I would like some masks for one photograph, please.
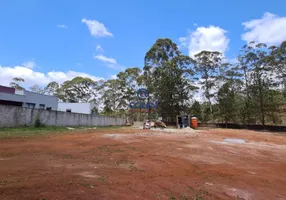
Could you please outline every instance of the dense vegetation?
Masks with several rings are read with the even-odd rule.
[[[178,46],[169,39],[158,39],[144,57],[145,65],[142,70],[138,68],[129,68],[122,72],[118,73],[117,78],[104,81],[94,81],[89,78],[77,77],[60,84],[51,81],[44,89],[36,85],[30,88],[33,91],[57,96],[62,102],[94,102],[96,106],[93,112],[107,115],[120,116],[128,116],[134,118],[151,118],[173,116],[184,113],[191,113],[198,117],[201,122],[216,122],[254,124],[281,124],[281,112],[286,99],[286,41],[279,46],[273,46],[269,47],[265,44],[257,44],[253,42],[242,47],[235,63],[229,63],[220,52],[202,51],[192,58],[183,54],[179,51]],[[142,87],[148,88],[150,94],[149,101],[159,100],[159,106],[156,113],[128,113],[128,103],[136,99],[136,90]],[[16,77],[10,85],[16,88],[21,88],[20,83],[25,80]],[[200,95],[200,100],[195,102],[194,97],[196,93]]]

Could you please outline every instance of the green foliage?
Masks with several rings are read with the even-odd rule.
[[[178,48],[176,44],[169,39],[158,39],[156,42],[146,54],[145,58],[144,75],[144,83],[149,91],[153,95],[148,99],[152,100],[156,99],[160,100],[158,111],[162,116],[167,115],[176,115],[184,112],[187,107],[187,102],[190,98],[195,87],[192,85],[192,81],[191,77],[194,73],[193,68],[193,61],[190,57],[182,55]]]
[[[197,101],[195,101],[192,105],[190,109],[190,113],[196,117],[197,117],[198,121],[203,121],[203,116],[201,104]]]
[[[40,117],[41,116],[37,115],[34,123],[34,127],[37,128],[45,126],[44,125],[41,121]]]
[[[29,88],[30,90],[30,91],[41,94],[45,94],[43,93],[45,92],[43,88],[42,88],[38,85],[34,84],[36,85],[34,85]]]
[[[22,78],[16,77],[14,79],[13,77],[13,82],[10,83],[10,87],[14,88],[18,90],[24,90],[24,89],[20,84],[26,81]]]

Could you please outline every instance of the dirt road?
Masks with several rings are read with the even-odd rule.
[[[253,199],[257,200],[262,199],[269,200],[286,199],[286,135],[271,134],[266,132],[258,132],[243,130],[225,130],[219,129],[198,131],[200,132],[188,131],[166,132],[121,128],[123,129],[99,130],[93,130],[87,133],[81,133],[44,137],[39,137],[23,139],[6,139],[0,140],[0,200],[70,200],[113,199],[197,199]]]

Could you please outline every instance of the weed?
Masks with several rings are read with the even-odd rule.
[[[201,189],[199,190],[199,194],[209,195],[208,191]]]
[[[182,195],[180,198],[180,200],[188,200],[188,197],[186,195]]]
[[[64,155],[63,156],[64,159],[69,159],[73,158],[73,156],[68,154]]]
[[[194,188],[190,186],[189,185],[188,189],[194,191]]]
[[[97,179],[101,182],[105,182],[106,180],[107,179],[103,176],[101,176]]]
[[[172,194],[169,198],[169,200],[175,200],[176,199]]]
[[[136,150],[136,148],[132,146],[128,145],[126,148],[133,150]]]
[[[194,198],[193,196],[193,200],[204,200],[204,197],[201,196],[197,194]]]

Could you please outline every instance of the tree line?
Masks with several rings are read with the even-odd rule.
[[[103,80],[97,81],[83,77],[76,77],[63,83],[51,82],[44,88],[34,85],[29,89],[35,92],[57,96],[62,102],[92,102],[96,105],[101,105],[101,109],[94,108],[94,112],[105,115],[133,117],[135,120],[147,118],[169,117],[174,121],[174,116],[184,114],[191,114],[197,117],[202,122],[216,122],[250,124],[282,124],[281,117],[286,100],[286,41],[277,46],[269,46],[265,44],[252,42],[242,47],[235,62],[230,63],[219,51],[202,51],[193,57],[182,54],[177,45],[171,40],[166,38],[157,40],[145,55],[143,69],[137,68],[128,68],[124,71],[118,73],[116,79]],[[158,108],[155,113],[128,113],[128,103],[137,99],[136,92],[141,87],[148,89],[150,95],[147,101],[159,101]],[[14,78],[10,85],[15,88],[21,89],[21,84],[24,80],[20,78]],[[194,100],[194,96],[199,96],[199,100]]]

